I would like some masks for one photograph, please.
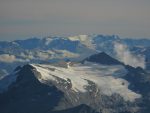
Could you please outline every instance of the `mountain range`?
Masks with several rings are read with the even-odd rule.
[[[135,68],[131,66],[125,64],[117,60],[103,52],[96,54],[92,55],[86,58],[80,62],[73,62],[69,61],[49,64],[27,64],[16,68],[13,73],[3,78],[0,82],[0,111],[3,113],[66,113],[149,113],[150,103],[150,78],[149,74],[143,69],[139,67]]]
[[[149,113],[150,109],[150,63],[149,65],[150,57],[150,40],[146,39],[123,39],[114,35],[110,36],[98,35],[78,35],[80,36],[68,37],[47,37],[40,39],[36,38],[32,38],[24,40],[17,40],[9,42],[3,41],[0,42],[0,112],[3,113]]]
[[[23,65],[29,63],[39,63],[56,62],[60,60],[63,60],[70,59],[74,61],[79,61],[93,54],[100,52],[104,52],[116,59],[125,63],[126,64],[132,65],[134,67],[140,66],[148,70],[150,69],[150,40],[148,39],[123,39],[118,36],[114,35],[111,36],[107,35],[78,35],[80,36],[68,37],[46,37],[41,39],[37,38],[31,38],[24,40],[17,40],[9,42],[5,41],[0,41],[0,78],[1,78],[6,75],[13,71],[16,66]],[[122,55],[120,55],[116,54],[116,51],[121,51]],[[134,58],[134,61],[132,60],[133,56],[139,56],[136,58]],[[127,56],[124,59],[123,56]],[[134,55],[129,55],[132,54]]]

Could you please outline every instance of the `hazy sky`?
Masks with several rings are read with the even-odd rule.
[[[32,37],[36,36],[38,37],[42,37],[50,35],[58,35],[63,36],[67,35],[90,34],[107,34],[109,35],[114,34],[118,35],[122,37],[135,37],[150,38],[150,0],[0,0],[0,40],[7,40],[20,39]]]

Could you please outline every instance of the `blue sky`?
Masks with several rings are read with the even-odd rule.
[[[31,37],[44,37],[50,35],[55,35],[64,36],[84,34],[106,34],[110,35],[114,34],[118,35],[122,37],[143,38],[150,38],[150,0],[1,0],[0,3],[0,40],[6,40],[23,39]]]

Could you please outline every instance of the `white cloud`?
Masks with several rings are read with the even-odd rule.
[[[130,52],[127,46],[123,44],[116,42],[114,44],[114,49],[116,53],[117,58],[121,61],[128,65],[135,67],[140,67],[145,68],[145,57],[140,55],[138,55],[138,56]]]
[[[15,62],[23,62],[25,61],[21,59],[17,59],[16,56],[7,54],[3,54],[1,55],[0,56],[0,62],[12,63]]]

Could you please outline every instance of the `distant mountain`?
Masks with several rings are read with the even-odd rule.
[[[61,113],[124,113],[149,113],[150,97],[150,78],[149,74],[140,67],[136,68],[126,65],[124,65],[115,59],[103,52],[98,54],[90,56],[83,63],[73,62],[67,61],[60,64],[29,64],[16,68],[13,73],[0,80],[0,112],[5,113]],[[101,58],[106,62],[102,62]]]
[[[16,40],[11,42],[1,41],[0,44],[0,68],[1,76],[6,75],[6,73],[9,73],[13,71],[14,67],[18,66],[19,65],[23,65],[29,63],[44,63],[57,62],[61,60],[64,60],[69,59],[73,61],[80,61],[86,58],[86,57],[99,52],[104,52],[108,54],[114,58],[118,59],[114,50],[114,44],[115,42],[119,42],[127,45],[132,53],[138,56],[139,55],[144,55],[146,60],[146,69],[149,70],[150,68],[150,62],[149,64],[150,58],[150,40],[148,39],[123,39],[118,36],[114,35],[111,36],[107,35],[78,35],[80,36],[66,37],[46,37],[41,39],[37,38],[31,38],[24,40]],[[2,72],[5,71],[5,73]]]
[[[89,57],[82,61],[88,61],[102,64],[107,65],[119,65],[124,64],[119,61],[111,57],[104,52],[100,52],[102,53],[95,54]]]

